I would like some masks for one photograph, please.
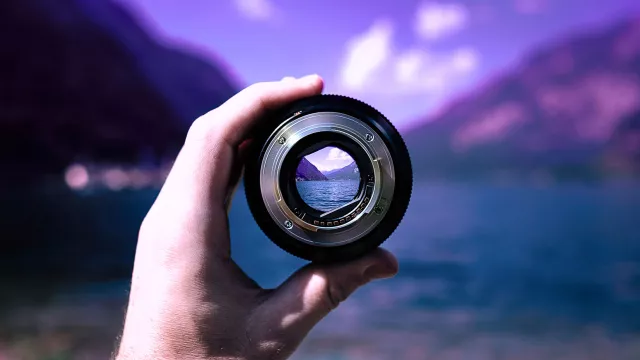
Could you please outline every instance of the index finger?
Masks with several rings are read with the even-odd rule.
[[[207,208],[207,205],[218,205],[223,206],[231,178],[233,165],[236,160],[237,147],[243,142],[254,125],[267,111],[278,108],[296,100],[322,93],[323,81],[318,75],[312,75],[299,79],[288,81],[257,83],[243,90],[219,107],[198,118],[191,127],[184,145],[177,158],[161,192],[162,198],[170,199],[176,204],[180,201],[193,208]]]
[[[323,80],[317,75],[311,75],[298,79],[286,78],[287,80],[276,82],[265,82],[252,85],[243,90],[219,107],[209,112],[196,120],[192,126],[188,140],[196,140],[204,138],[222,140],[235,148],[247,137],[249,131],[258,119],[268,111],[276,109],[298,99],[320,94],[323,88]]]

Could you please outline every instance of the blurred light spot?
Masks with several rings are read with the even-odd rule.
[[[140,189],[149,186],[153,180],[150,175],[138,169],[134,169],[129,172],[129,180],[133,188]]]
[[[103,176],[103,180],[107,188],[111,190],[116,191],[120,190],[127,186],[129,182],[129,177],[125,172],[120,169],[110,169],[105,172]]]
[[[65,174],[65,180],[67,184],[71,189],[78,190],[82,189],[86,187],[89,181],[89,175],[87,170],[84,166],[77,164],[70,166],[67,170]]]

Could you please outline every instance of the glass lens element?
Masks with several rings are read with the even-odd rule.
[[[352,201],[358,192],[360,181],[360,174],[358,166],[352,157],[346,152],[338,147],[328,146],[306,156],[301,159],[295,172],[297,189],[302,200],[310,207],[323,212],[330,211],[346,205]]]

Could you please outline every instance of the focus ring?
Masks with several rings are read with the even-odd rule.
[[[412,189],[412,172],[410,158],[404,142],[395,128],[380,112],[359,100],[337,95],[320,95],[297,101],[270,115],[261,121],[248,152],[245,171],[245,191],[250,209],[261,230],[277,245],[287,252],[304,259],[317,262],[343,261],[357,257],[377,247],[389,237],[400,223],[408,206]],[[261,179],[273,177],[272,173],[265,173],[262,169],[272,166],[274,149],[272,144],[284,145],[284,141],[277,142],[283,137],[279,135],[298,119],[307,119],[314,116],[322,121],[324,114],[333,114],[334,118],[344,117],[353,119],[362,124],[362,128],[372,129],[364,135],[368,141],[375,139],[380,142],[390,158],[387,172],[391,172],[383,183],[392,187],[391,198],[379,206],[378,199],[374,199],[376,213],[370,213],[372,217],[378,217],[378,223],[361,237],[355,237],[350,241],[339,240],[339,235],[335,236],[337,245],[326,246],[321,242],[304,241],[299,235],[301,230],[292,222],[285,218],[274,218],[273,206],[264,203],[270,196],[263,197],[263,192],[271,188],[263,183],[261,188]],[[320,238],[319,234],[310,233],[309,238]],[[331,240],[333,235],[326,235],[324,241]],[[373,150],[377,155],[381,154],[379,150]],[[371,212],[375,207],[367,207]],[[298,230],[298,236],[293,232]]]

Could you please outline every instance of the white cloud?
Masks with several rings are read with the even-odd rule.
[[[417,49],[409,49],[395,56],[393,63],[393,73],[390,77],[389,82],[397,84],[394,91],[401,93],[424,92],[437,92],[443,89],[446,84],[446,77],[449,73],[442,70],[446,67],[442,60],[437,58],[423,50]]]
[[[350,161],[354,160],[352,158],[349,154],[344,151],[337,148],[331,148],[327,155],[326,160],[331,161]]]
[[[424,65],[427,58],[426,52],[412,49],[401,54],[395,59],[395,78],[402,84],[411,83]]]
[[[457,72],[464,73],[470,72],[475,70],[478,64],[479,57],[475,50],[468,48],[460,48],[454,52],[451,58],[451,65],[453,70]]]
[[[244,16],[250,19],[255,20],[269,20],[273,18],[276,14],[276,9],[274,5],[268,0],[234,0],[234,1],[239,12]]]
[[[364,98],[371,96],[400,97],[411,95],[428,95],[431,99],[443,97],[451,93],[477,70],[481,57],[474,48],[461,46],[447,50],[431,51],[424,43],[402,49],[394,42],[394,26],[386,20],[378,20],[365,32],[356,36],[348,42],[346,60],[341,73],[341,87],[339,91],[354,96]]]
[[[355,96],[370,94],[384,94],[401,96],[420,93],[434,95],[439,95],[446,91],[457,82],[474,73],[480,61],[480,55],[472,48],[463,47],[447,52],[432,53],[416,48],[410,48],[397,54],[391,54],[385,65],[378,68],[375,74],[367,77],[367,87],[349,87],[345,89],[347,93],[351,93]]]
[[[350,89],[361,89],[365,84],[368,78],[386,62],[391,53],[391,39],[393,31],[392,24],[386,20],[379,20],[372,25],[366,32],[352,39],[347,45],[347,54],[345,63],[342,69],[342,81],[344,86]]]
[[[406,93],[410,93],[421,92],[435,94],[441,93],[446,90],[448,86],[470,74],[476,69],[479,61],[479,55],[472,48],[459,48],[451,52],[447,53],[430,54],[425,51],[410,49],[402,53],[395,57],[395,77],[393,80],[398,84],[398,88]]]
[[[463,29],[466,25],[469,17],[467,8],[463,5],[454,3],[430,2],[425,2],[418,9],[416,18],[415,29],[416,33],[421,37],[428,40],[434,40],[457,32]]]

